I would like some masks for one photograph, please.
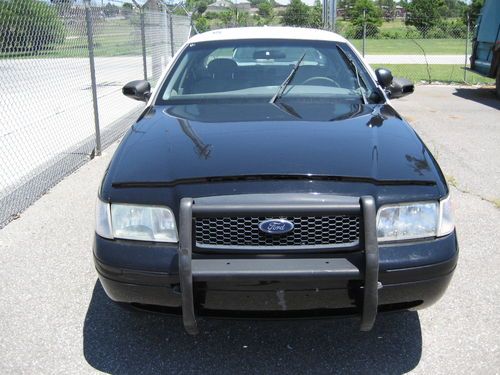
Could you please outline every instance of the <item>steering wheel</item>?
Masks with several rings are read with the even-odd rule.
[[[334,85],[336,87],[341,87],[338,82],[328,77],[320,76],[313,76],[315,77],[311,77],[302,82],[303,85],[308,84],[314,81],[320,81],[327,82]]]

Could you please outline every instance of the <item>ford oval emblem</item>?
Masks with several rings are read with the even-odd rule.
[[[294,224],[288,220],[282,219],[272,219],[270,220],[266,220],[259,223],[259,229],[263,232],[269,234],[284,234],[289,232],[294,229]]]

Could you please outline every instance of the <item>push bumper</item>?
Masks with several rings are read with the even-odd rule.
[[[96,237],[94,252],[96,265],[102,285],[112,299],[119,302],[166,306],[182,312],[185,329],[192,334],[197,333],[196,314],[213,315],[239,315],[246,311],[251,316],[280,316],[280,312],[291,316],[344,315],[359,314],[361,318],[361,330],[371,330],[378,311],[426,307],[435,302],[445,291],[456,266],[458,251],[455,233],[439,239],[378,247],[375,229],[375,205],[372,197],[361,197],[359,204],[363,219],[363,251],[345,253],[298,255],[292,257],[272,256],[252,257],[217,255],[208,257],[193,253],[191,224],[193,216],[213,215],[232,208],[190,199],[182,199],[180,214],[180,244],[178,248],[130,241],[111,241]],[[301,211],[305,207],[290,206],[284,214]],[[252,208],[239,206],[239,215]]]

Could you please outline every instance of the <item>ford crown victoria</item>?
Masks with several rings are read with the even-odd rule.
[[[175,56],[153,91],[147,81],[132,81],[123,88],[124,95],[147,103],[141,116],[124,137],[107,170],[98,193],[94,258],[99,278],[108,296],[117,303],[142,309],[182,314],[183,323],[189,334],[197,333],[197,316],[278,317],[360,316],[360,330],[371,330],[379,312],[426,308],[438,300],[447,288],[457,263],[458,248],[447,184],[434,157],[410,125],[392,107],[389,99],[409,94],[415,89],[409,81],[394,78],[387,69],[372,70],[347,40],[328,31],[278,27],[216,30],[192,37]]]

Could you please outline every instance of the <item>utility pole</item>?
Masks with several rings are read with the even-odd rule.
[[[328,28],[328,0],[322,0],[322,16],[323,26],[325,29]]]
[[[330,19],[330,29],[333,31],[335,31],[336,27],[337,5],[337,0],[330,0],[330,15],[329,13]]]

